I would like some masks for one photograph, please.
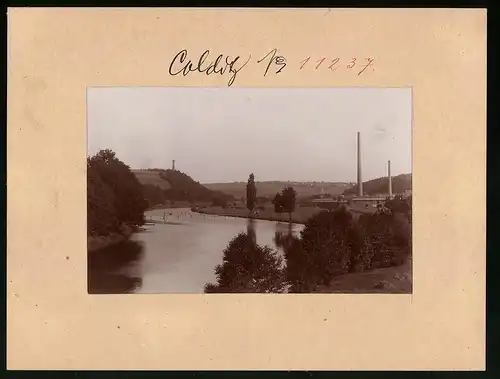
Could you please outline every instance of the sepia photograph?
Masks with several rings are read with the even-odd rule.
[[[288,293],[411,294],[412,288],[412,92],[410,87],[395,88],[375,87],[283,88],[147,87],[92,87],[87,89],[87,282],[89,294],[207,293]]]

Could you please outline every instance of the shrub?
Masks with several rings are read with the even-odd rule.
[[[221,292],[225,293],[238,292],[254,292],[261,293],[282,292],[284,288],[283,272],[281,268],[282,260],[270,247],[257,245],[251,235],[241,233],[231,240],[224,251],[223,262],[221,265],[217,265],[215,269],[217,280],[217,284],[207,283],[205,286],[205,293]]]
[[[317,284],[328,284],[332,277],[348,272],[350,267],[353,245],[350,241],[352,230],[355,226],[354,221],[350,213],[343,208],[333,211],[323,211],[315,215],[308,220],[304,229],[301,234],[301,241],[300,246],[296,244],[288,255],[289,260],[286,262],[293,264],[298,270],[302,266],[307,275],[310,282]],[[298,262],[290,262],[295,259]]]

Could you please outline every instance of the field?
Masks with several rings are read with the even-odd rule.
[[[247,218],[249,215],[249,211],[245,208],[241,207],[237,208],[225,208],[212,206],[210,207],[202,207],[197,210],[198,213],[210,214],[224,216]],[[253,218],[263,220],[289,222],[289,214],[281,214],[275,213],[273,207],[268,206],[264,210],[260,209],[255,211]],[[303,224],[312,216],[321,211],[321,209],[316,207],[298,207],[292,214],[292,223]]]
[[[160,177],[159,172],[153,172],[141,170],[131,170],[135,175],[139,181],[142,185],[148,184],[157,186],[163,190],[170,189],[171,187],[169,182]]]
[[[257,196],[262,197],[268,197],[273,198],[277,192],[279,192],[288,186],[292,186],[297,193],[298,197],[308,197],[319,194],[329,194],[334,196],[342,194],[346,189],[350,188],[353,184],[341,182],[287,182],[274,181],[270,182],[256,182]],[[204,186],[212,190],[221,191],[239,198],[246,197],[246,182],[234,182],[230,183],[205,183]]]
[[[337,276],[331,281],[329,285],[320,287],[316,292],[323,293],[412,293],[412,262],[410,258],[404,265],[393,267],[375,269],[367,272],[353,273]]]

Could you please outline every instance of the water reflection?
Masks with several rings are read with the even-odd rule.
[[[256,238],[255,224],[255,220],[253,218],[249,218],[248,220],[247,218],[247,235],[251,243],[255,245],[257,243]]]
[[[290,224],[287,231],[280,230],[277,228],[274,239],[275,245],[282,250],[284,255],[286,264],[284,270],[284,277],[287,284],[287,293],[307,293],[311,291],[311,287],[310,283],[311,279],[308,268],[312,262],[308,262],[308,257],[303,253],[301,241],[299,236],[293,233],[291,226]]]
[[[285,272],[285,250],[275,242],[275,232],[296,235],[302,229],[301,225],[253,219],[247,219],[192,213],[185,209],[167,210],[173,214],[165,224],[162,218],[165,210],[152,211],[146,214],[146,219],[150,221],[142,231],[133,234],[130,240],[97,252],[89,253],[88,266],[88,293],[203,293],[207,283],[219,284],[218,274],[215,269],[217,265],[226,267],[225,272],[230,272],[231,262],[240,270],[233,280],[225,279],[227,287],[221,286],[217,292],[273,292],[279,290],[270,278],[283,277]],[[242,263],[230,256],[227,262],[222,260],[228,247],[242,233],[245,237],[248,245],[242,246],[241,238],[230,246],[238,249],[246,256]],[[168,221],[178,218],[179,222],[173,225]],[[264,288],[266,274],[269,283],[268,287]],[[281,272],[273,269],[277,265]]]
[[[144,252],[144,247],[139,241],[128,240],[112,246],[96,251],[88,253],[88,293],[93,294],[107,294],[130,293],[141,287],[142,283],[142,279],[138,273],[131,270],[141,258]]]

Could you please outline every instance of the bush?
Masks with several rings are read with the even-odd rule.
[[[291,236],[275,235],[276,245],[284,248],[287,265],[286,270],[286,278],[291,286],[291,292],[309,292],[319,285],[327,285],[333,277],[341,274],[365,271],[374,268],[400,265],[406,262],[411,253],[411,225],[406,217],[402,214],[384,213],[368,214],[362,215],[357,222],[343,206],[335,210],[323,211],[310,218],[302,231],[300,239]]]
[[[263,293],[282,292],[284,288],[283,272],[281,268],[282,260],[272,249],[267,246],[262,247],[255,243],[253,238],[247,234],[241,233],[229,242],[228,246],[224,251],[223,263],[216,266],[215,271],[217,278],[217,284],[207,283],[205,286],[205,293],[239,293],[243,292],[250,293]]]
[[[307,263],[316,283],[328,284],[332,277],[349,271],[351,260],[351,250],[352,246],[349,242],[349,238],[352,233],[351,230],[354,226],[354,221],[351,214],[345,210],[345,207],[334,211],[323,211],[310,218],[301,234],[303,252],[307,258]]]
[[[359,222],[366,231],[365,244],[364,250],[367,256],[371,256],[371,260],[369,268],[374,268],[394,266],[403,264],[411,254],[411,226],[406,218],[402,215],[390,213],[377,213],[372,215],[364,215],[360,217]]]

